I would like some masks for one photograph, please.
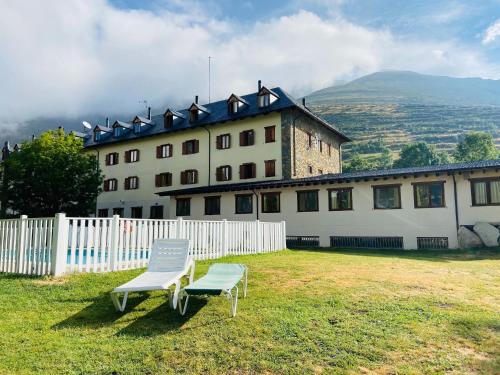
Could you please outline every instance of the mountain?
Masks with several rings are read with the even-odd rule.
[[[427,75],[403,71],[391,71],[374,73],[357,79],[348,83],[327,88],[314,92],[307,96],[308,105],[326,119],[338,127],[355,141],[345,146],[345,157],[348,158],[355,153],[375,155],[382,151],[384,146],[397,154],[403,145],[411,142],[424,141],[431,143],[442,150],[451,151],[463,135],[469,131],[485,131],[492,134],[500,149],[500,80],[491,80],[476,78],[457,78]]]
[[[477,78],[455,78],[443,76],[434,76],[405,71],[388,71],[379,72],[364,76],[348,83],[327,88],[311,93],[307,98],[312,102],[319,104],[344,103],[348,104],[361,103],[379,104],[386,103],[448,105],[471,106],[500,106],[500,80],[492,80]]]

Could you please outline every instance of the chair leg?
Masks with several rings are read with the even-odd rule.
[[[183,316],[185,315],[187,308],[189,299],[189,295],[188,295],[182,291],[179,294],[178,301],[178,305],[180,314]],[[182,300],[185,295],[184,305],[183,306]]]
[[[121,304],[119,301],[118,293],[112,292],[111,294],[111,298],[115,307],[117,311],[123,312],[125,309],[128,296],[128,292],[125,292]]]
[[[248,268],[246,268],[245,271],[244,289],[243,297],[246,298],[247,294],[248,277]]]
[[[170,292],[170,300],[171,308],[175,310],[177,308],[179,296],[181,286],[181,282],[179,279],[175,284],[175,289],[172,296],[172,292]]]
[[[231,304],[231,316],[234,317],[236,316],[237,307],[238,297],[238,288],[239,287],[235,286],[235,295],[233,296],[231,291],[228,291],[227,294],[229,300],[230,298]]]

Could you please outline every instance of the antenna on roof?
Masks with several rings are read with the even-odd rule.
[[[210,56],[208,56],[208,103],[211,103],[211,61],[212,57]]]

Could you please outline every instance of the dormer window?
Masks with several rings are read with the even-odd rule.
[[[190,110],[190,122],[195,122],[197,121],[199,116],[198,115],[198,111],[199,113],[198,109],[194,108]]]
[[[189,108],[189,121],[192,123],[197,121],[200,119],[202,115],[206,116],[206,115],[210,114],[210,110],[209,110],[203,106],[198,104],[197,99],[196,99],[195,103],[192,104]]]
[[[178,119],[184,119],[185,117],[182,113],[167,109],[167,110],[164,114],[164,128],[169,129],[173,128],[174,126],[174,122]]]
[[[124,122],[120,121],[117,120],[113,125],[113,129],[114,137],[118,137],[122,136],[131,129],[132,129],[132,125],[129,123]]]
[[[259,108],[263,108],[269,106],[279,99],[279,95],[277,95],[274,91],[270,90],[265,87],[261,87],[257,95],[257,103]]]
[[[103,140],[106,135],[110,135],[114,132],[113,131],[111,128],[102,126],[101,125],[97,125],[94,129],[94,141],[97,142]]]
[[[173,128],[173,115],[171,114],[166,114],[164,120],[165,120],[164,127],[167,128]]]
[[[248,102],[240,97],[234,94],[231,94],[227,101],[228,105],[228,110],[229,114],[236,114],[242,110],[245,105],[248,105]]]

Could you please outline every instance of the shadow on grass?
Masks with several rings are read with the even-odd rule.
[[[146,314],[136,319],[127,326],[119,331],[116,335],[123,335],[141,337],[146,337],[159,335],[178,330],[180,328],[207,304],[207,299],[195,298],[190,298],[188,308],[185,315],[181,316],[178,310],[172,310],[169,306],[167,302],[150,311]],[[205,325],[214,324],[220,322],[220,320],[215,321],[204,324]]]
[[[358,248],[354,249],[338,248],[318,248],[316,249],[290,249],[294,251],[306,251],[322,253],[335,253],[348,255],[376,257],[397,258],[429,261],[434,262],[465,261],[484,260],[488,259],[495,260],[500,260],[500,248],[485,249],[455,250],[446,249],[444,250],[406,250],[384,249],[362,249]]]
[[[132,310],[150,296],[148,293],[143,293],[139,294],[135,293],[129,296],[127,303],[126,310],[123,312],[116,311],[108,293],[106,293],[98,296],[98,297],[85,300],[77,300],[83,302],[92,302],[92,303],[77,313],[51,327],[54,329],[75,328],[98,328],[111,324]],[[76,300],[71,300],[71,302],[76,302]]]

